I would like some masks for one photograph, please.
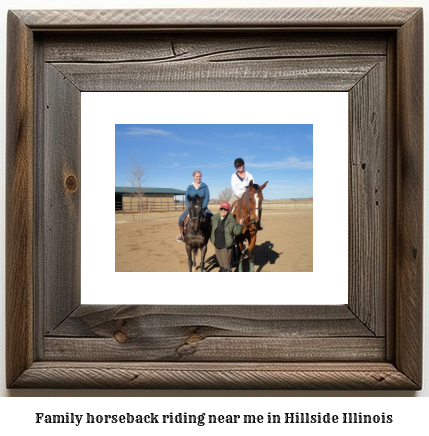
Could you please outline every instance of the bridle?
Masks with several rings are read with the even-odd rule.
[[[250,206],[250,194],[248,190],[246,190],[246,191],[242,198],[239,202],[241,203],[242,200],[244,200],[244,196],[247,195],[246,199],[246,203],[247,209],[249,212],[246,216],[242,216],[243,219],[249,230],[254,229],[252,228],[256,226],[248,219],[251,217],[252,210],[253,211],[257,209],[256,207],[252,208]],[[240,213],[242,213],[244,202],[240,205]]]
[[[191,207],[193,208],[198,206],[198,205],[197,201],[193,200],[190,204],[190,208],[188,209],[189,221],[189,225],[194,233],[198,233],[200,230],[201,223],[202,219],[202,214],[203,210],[202,207],[202,203],[198,210],[197,217],[191,217],[190,209]],[[197,225],[197,229],[195,230],[194,226],[192,224],[194,219],[196,219],[198,223]]]

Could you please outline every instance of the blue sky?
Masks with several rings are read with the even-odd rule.
[[[172,188],[184,190],[193,182],[192,173],[197,169],[202,172],[202,181],[208,185],[211,199],[216,198],[223,189],[230,186],[231,175],[235,172],[233,161],[240,156],[246,162],[246,169],[253,175],[255,183],[260,184],[270,181],[264,191],[264,198],[271,199],[313,197],[313,125],[307,124],[292,125],[284,124],[248,124],[244,125],[230,124],[181,124],[155,125],[117,124],[115,134],[115,186],[130,186],[126,164],[131,165],[130,156],[139,161],[145,170],[145,186],[156,188]]]

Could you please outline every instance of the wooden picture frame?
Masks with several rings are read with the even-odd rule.
[[[8,17],[7,91],[7,185],[6,248],[7,386],[11,388],[313,389],[386,389],[419,390],[422,385],[423,159],[423,14],[420,8],[299,8],[295,9],[10,11]],[[86,91],[345,91],[349,93],[349,304],[330,306],[85,306],[80,303],[80,93]]]

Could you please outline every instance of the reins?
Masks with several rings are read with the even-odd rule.
[[[201,229],[202,223],[203,211],[202,204],[201,207],[199,211],[198,212],[197,220],[198,224],[198,229],[199,230],[195,231],[192,224],[192,220],[190,212],[190,208],[188,206],[188,225],[192,231],[195,235],[200,234],[201,234],[202,230]],[[194,201],[190,202],[193,203],[193,202]]]
[[[241,215],[242,213],[243,204],[241,204],[243,199],[244,201],[244,197],[247,193],[246,201],[247,200],[246,205],[244,206],[246,206],[249,213],[246,216],[242,216],[243,219],[249,229],[251,228],[252,224],[251,222],[247,222],[246,220],[251,216],[251,212],[257,209],[256,208],[250,208],[250,197],[249,192],[247,189],[246,191],[243,195],[243,197],[239,200],[239,204],[237,204],[237,206],[240,204],[239,210]]]

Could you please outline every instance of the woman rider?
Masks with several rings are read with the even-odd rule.
[[[238,235],[242,233],[244,220],[242,218],[238,224],[234,217],[229,213],[230,205],[228,202],[223,202],[220,206],[220,213],[215,215],[211,219],[211,241],[215,247],[215,252],[220,268],[220,272],[231,272],[231,258],[233,243],[233,234]]]
[[[240,199],[248,187],[251,180],[254,180],[251,174],[245,170],[245,161],[241,158],[237,158],[234,162],[234,167],[236,168],[236,172],[231,176],[231,186],[233,192],[229,200],[230,204],[239,199]],[[261,225],[261,221],[262,209],[259,214],[259,219],[258,230],[263,230]]]
[[[210,199],[209,189],[207,185],[201,181],[202,177],[201,171],[197,170],[193,172],[194,182],[187,187],[185,198],[187,208],[181,215],[179,218],[179,234],[176,239],[177,242],[184,242],[183,227],[183,220],[188,213],[188,209],[189,205],[188,195],[191,197],[197,196],[202,197],[204,196],[203,205],[202,203],[203,213],[203,217],[202,221],[205,222],[205,217],[209,217],[209,218],[213,215],[207,207]]]

